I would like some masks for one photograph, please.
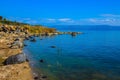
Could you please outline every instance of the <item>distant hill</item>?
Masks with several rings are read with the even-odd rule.
[[[50,26],[51,28],[55,28],[59,30],[120,30],[120,26],[116,26],[102,25],[53,25],[55,26]]]

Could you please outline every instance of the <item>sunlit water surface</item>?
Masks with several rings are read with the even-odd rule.
[[[48,80],[120,80],[120,31],[81,31],[85,34],[76,35],[78,36],[73,37],[70,35],[60,35],[49,37],[37,37],[36,39],[37,41],[35,42],[25,41],[25,44],[29,45],[25,47],[24,50],[30,51],[26,53],[30,60],[31,65],[33,68],[37,73],[41,73],[41,72],[45,75],[46,75]],[[44,63],[39,62],[42,58],[44,61]],[[51,48],[51,46],[56,46],[56,48]]]

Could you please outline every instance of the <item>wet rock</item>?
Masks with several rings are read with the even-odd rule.
[[[71,34],[72,36],[76,36],[78,34],[76,32],[72,32]]]
[[[56,46],[49,46],[52,48],[56,48]]]
[[[35,78],[34,76],[34,80],[38,80],[40,78],[36,76]]]
[[[37,34],[32,35],[35,37],[39,37],[39,35]]]
[[[40,36],[45,36],[45,33],[40,33]]]
[[[29,46],[25,44],[24,44],[24,46]]]
[[[45,60],[41,59],[40,62],[43,63],[44,61]]]
[[[28,58],[27,60],[26,58],[26,62],[29,62]]]
[[[52,33],[45,33],[45,36],[51,36],[55,34]]]
[[[29,40],[29,37],[25,37],[25,40]]]
[[[33,36],[29,36],[29,38],[33,38]]]
[[[42,76],[42,78],[47,78],[47,76]]]
[[[36,42],[36,39],[34,38],[30,40],[32,42]]]
[[[13,55],[11,56],[6,59],[3,63],[5,65],[13,64],[17,64],[21,63],[26,62],[27,59],[25,54],[23,53],[19,53],[21,54]]]
[[[42,40],[44,39],[39,39]]]

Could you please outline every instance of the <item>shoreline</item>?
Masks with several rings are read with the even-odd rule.
[[[22,48],[14,48],[16,47],[10,48],[10,44],[14,42],[14,40],[19,37],[19,38],[22,40],[19,42],[23,43],[24,37],[21,38],[21,37],[18,36],[20,36],[20,34],[16,34],[12,33],[9,34],[9,33],[0,32],[0,45],[1,43],[0,48],[0,80],[33,80],[33,76],[32,71],[30,67],[29,62],[26,62],[26,61],[22,63],[18,64],[16,64],[4,65],[3,62],[9,57],[13,55],[18,55],[16,54],[22,53]]]
[[[38,74],[32,70],[32,69],[29,62],[27,62],[27,58],[24,56],[23,47],[26,45],[22,43],[25,41],[23,40],[29,40],[33,42],[37,41],[33,38],[35,37],[42,36],[50,36],[66,34],[70,34],[72,36],[76,36],[77,34],[81,34],[81,32],[55,32],[57,31],[40,33],[39,34],[35,33],[31,33],[26,29],[22,31],[18,31],[13,29],[10,30],[6,28],[8,27],[3,26],[5,27],[0,27],[4,29],[0,31],[0,80],[46,80],[46,76],[42,75],[42,73],[40,74]],[[20,54],[23,53],[22,55]],[[7,24],[6,26],[8,26]],[[18,30],[20,30],[19,28]],[[20,62],[19,60],[20,58]]]

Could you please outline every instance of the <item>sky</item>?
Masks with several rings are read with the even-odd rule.
[[[0,16],[2,16],[10,20],[16,21],[33,24],[50,25],[120,25],[120,0],[1,0],[0,3]]]

